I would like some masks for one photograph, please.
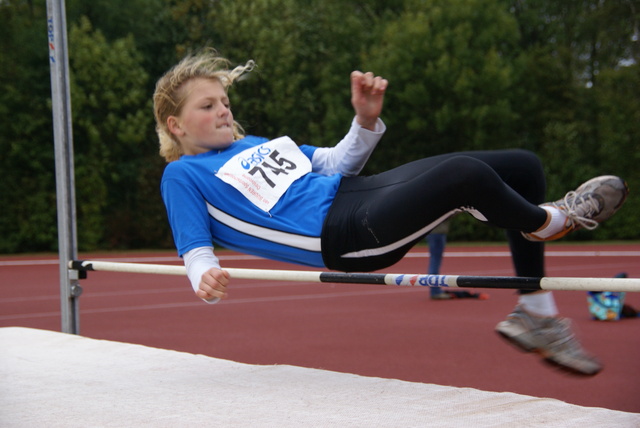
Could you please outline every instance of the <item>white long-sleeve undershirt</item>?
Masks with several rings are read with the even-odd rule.
[[[191,250],[184,254],[183,258],[187,273],[188,278],[195,293],[198,291],[201,279],[204,273],[213,268],[221,269],[218,258],[214,254],[212,245],[205,247],[199,247]],[[206,302],[211,304],[216,303],[221,299],[215,297],[214,299],[208,300],[202,299]]]
[[[386,129],[382,120],[378,119],[374,131],[370,131],[358,125],[354,117],[349,131],[341,141],[335,147],[322,147],[315,150],[312,159],[312,167],[313,171],[324,175],[332,175],[337,173],[347,176],[355,176],[362,170]]]

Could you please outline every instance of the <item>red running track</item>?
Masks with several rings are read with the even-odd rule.
[[[188,352],[253,364],[288,364],[370,376],[554,398],[579,405],[640,413],[640,318],[607,323],[590,319],[584,292],[566,291],[554,292],[562,315],[572,318],[582,343],[605,363],[605,369],[595,377],[574,377],[542,363],[537,356],[520,352],[503,341],[492,329],[512,310],[517,299],[513,290],[488,290],[490,300],[430,301],[428,288],[403,288],[380,285],[322,284],[235,280],[228,301],[210,306],[195,298],[185,277],[95,272],[81,282],[84,292],[80,300],[80,332],[84,336]],[[58,267],[55,255],[0,257],[0,324],[60,331],[60,313]],[[555,244],[547,246],[547,276],[610,277],[624,270],[631,277],[640,277],[640,244],[600,245],[579,245]],[[507,248],[503,245],[488,246],[448,246],[442,269],[442,273],[485,276],[508,276],[513,274]],[[180,261],[170,252],[114,254],[83,254],[80,258],[176,264]],[[219,252],[225,267],[281,269],[307,269],[229,252]],[[426,248],[417,248],[386,273],[424,273],[427,263]],[[627,294],[627,303],[640,310],[640,296],[636,293]],[[68,370],[74,370],[70,360]]]

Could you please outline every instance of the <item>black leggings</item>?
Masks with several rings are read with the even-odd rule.
[[[525,149],[452,153],[418,160],[373,176],[344,177],[325,221],[321,238],[323,259],[328,268],[347,272],[380,270],[396,263],[419,241],[441,222],[461,211],[466,211],[482,221],[506,229],[512,253],[516,274],[520,276],[544,276],[543,244],[524,240],[519,231],[531,232],[540,228],[546,221],[546,212],[536,205],[545,201],[546,186],[542,166],[537,156]]]

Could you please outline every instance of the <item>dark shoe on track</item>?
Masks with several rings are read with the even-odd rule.
[[[485,293],[474,293],[467,291],[444,291],[441,293],[431,295],[431,300],[445,300],[462,299],[466,299],[489,300],[489,294]]]

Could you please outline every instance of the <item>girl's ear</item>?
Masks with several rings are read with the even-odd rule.
[[[179,137],[184,135],[184,132],[181,127],[178,119],[174,116],[169,116],[167,119],[167,126],[170,132],[175,135]]]

